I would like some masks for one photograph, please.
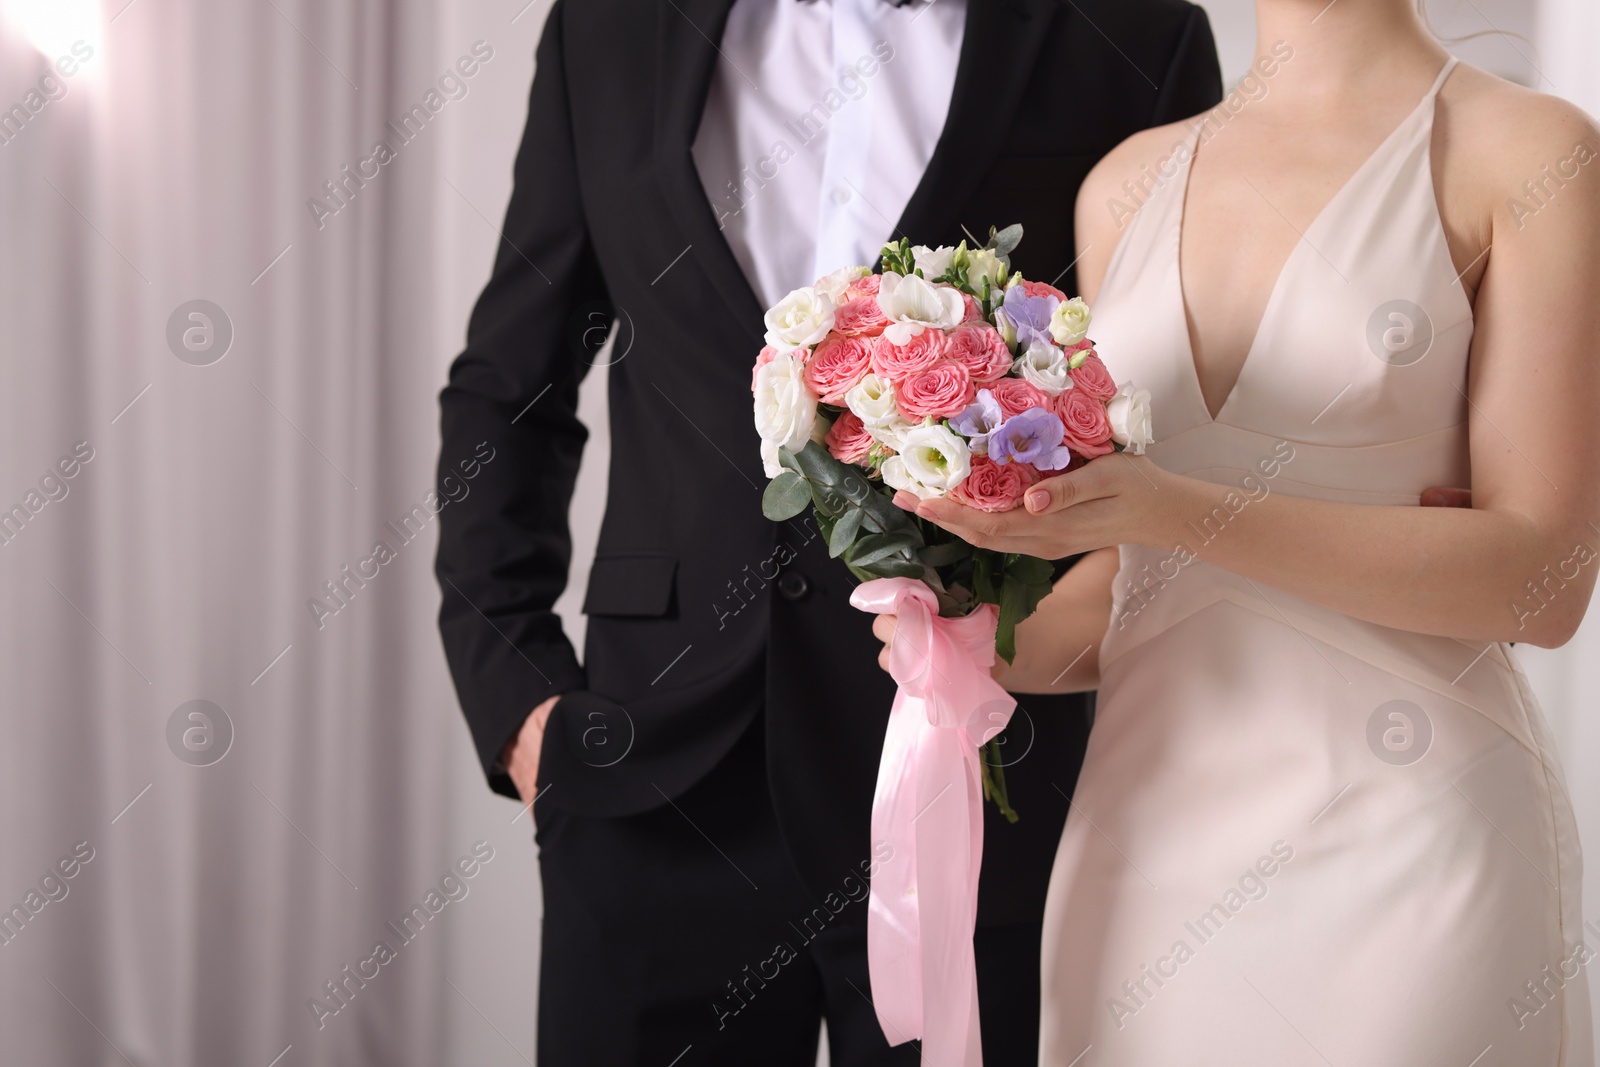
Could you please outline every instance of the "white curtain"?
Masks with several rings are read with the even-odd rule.
[[[537,898],[528,817],[484,792],[435,637],[434,520],[407,544],[393,529],[433,487],[438,390],[494,251],[545,2],[320,0],[4,0],[0,29],[0,441],[0,920],[0,1058],[10,1063],[171,1065],[531,1063]],[[380,139],[395,151],[388,163],[366,163]],[[417,103],[409,142],[392,128]],[[380,539],[394,551],[388,563],[368,564]],[[395,930],[414,905],[423,906],[404,939]],[[344,183],[342,207],[323,185]]]

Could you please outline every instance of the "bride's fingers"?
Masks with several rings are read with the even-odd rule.
[[[1001,551],[1024,551],[1033,526],[1033,517],[1020,510],[1001,513],[986,512],[945,498],[932,498],[919,501],[915,510],[917,514],[976,546]]]
[[[1024,498],[1024,505],[1027,511],[1035,515],[1051,514],[1070,506],[1110,495],[1114,490],[1114,480],[1119,473],[1110,465],[1114,457],[1108,456],[1067,473],[1045,478],[1028,490]]]

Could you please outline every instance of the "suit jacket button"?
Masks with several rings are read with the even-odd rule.
[[[777,584],[780,594],[786,599],[792,602],[799,601],[809,593],[809,583],[803,574],[793,570],[786,570],[779,578]]]

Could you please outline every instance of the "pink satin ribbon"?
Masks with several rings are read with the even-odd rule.
[[[924,1067],[979,1067],[982,1062],[973,941],[983,840],[980,746],[1005,728],[1016,701],[991,678],[997,611],[991,604],[961,618],[940,618],[935,594],[922,582],[907,578],[881,578],[862,583],[850,596],[852,606],[875,614],[896,613],[898,629],[889,647],[889,672],[899,685],[885,736],[872,813],[873,844],[889,843],[893,856],[877,868],[871,880],[868,922],[869,969],[876,1015],[890,1045],[921,1038]]]

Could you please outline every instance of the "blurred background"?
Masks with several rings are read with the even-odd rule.
[[[0,1028],[7,1064],[153,1065],[532,1064],[540,896],[528,815],[487,791],[467,741],[436,634],[431,493],[437,444],[436,397],[498,243],[545,0],[0,0],[0,779],[0,911],[25,910],[0,936]],[[1600,7],[1592,0],[1429,0],[1437,30],[1464,59],[1600,113]],[[1600,915],[1600,625],[1592,621],[1567,649],[1522,653],[1562,749],[1590,858],[1586,915]],[[607,446],[603,374],[590,375],[582,402],[592,436],[575,507],[574,591],[583,589],[602,499]],[[1229,82],[1247,68],[1255,42],[1251,2],[1207,2]],[[373,979],[347,980],[381,940],[394,949]],[[584,627],[571,591],[561,605],[575,641]],[[465,856],[473,876],[447,878]],[[369,163],[378,139],[392,156]],[[419,902],[430,917],[402,922]]]

